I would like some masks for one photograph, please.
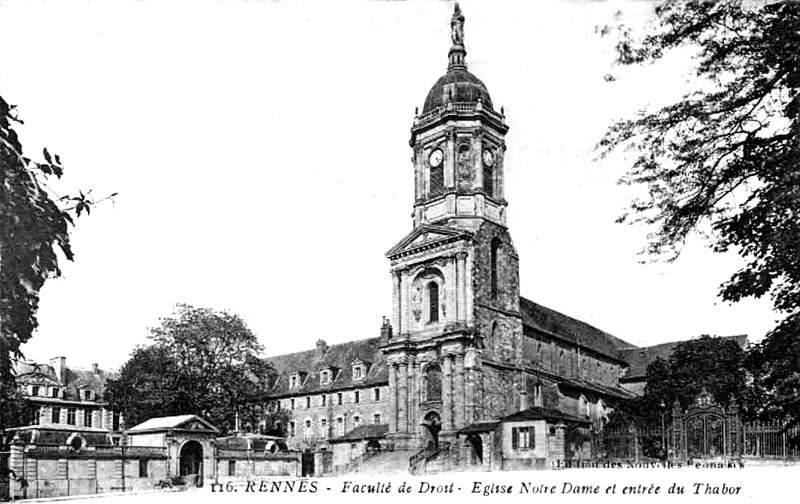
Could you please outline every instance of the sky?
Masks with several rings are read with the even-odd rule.
[[[62,354],[72,366],[118,368],[177,302],[230,311],[241,315],[271,355],[310,349],[319,338],[334,343],[378,336],[382,317],[391,314],[391,280],[386,252],[412,229],[413,169],[408,141],[416,106],[421,108],[429,88],[446,71],[452,1],[170,1],[0,0],[0,93],[26,123],[17,129],[27,154],[40,158],[43,147],[61,156],[66,176],[52,188],[61,195],[91,189],[95,197],[120,193],[78,220],[72,234],[75,262],[63,262],[63,278],[48,281],[41,293],[38,332],[21,350],[39,363]],[[598,36],[595,27],[622,21],[642,31],[652,18],[652,1],[463,1],[467,65],[487,85],[496,108],[503,106],[509,126],[505,163],[509,229],[520,257],[521,295],[641,346],[705,335],[748,334],[751,342],[760,340],[777,319],[764,299],[730,305],[717,299],[719,285],[743,264],[738,256],[713,254],[702,239],[691,239],[677,262],[649,261],[639,254],[651,229],[614,223],[638,189],[616,183],[629,166],[623,153],[598,161],[595,146],[609,124],[645,108],[668,104],[696,85],[687,54],[676,54],[653,66],[630,69],[613,68],[613,40]]]

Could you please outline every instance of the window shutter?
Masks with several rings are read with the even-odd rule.
[[[516,450],[519,446],[519,429],[517,428],[512,428],[512,448]]]

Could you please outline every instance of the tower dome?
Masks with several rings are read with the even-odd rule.
[[[446,74],[439,78],[429,91],[424,103],[423,113],[429,112],[439,107],[445,106],[447,102],[478,104],[476,103],[481,100],[484,106],[493,109],[490,94],[483,82],[470,72],[463,68],[449,68]]]
[[[448,56],[449,61],[447,73],[438,79],[428,93],[423,108],[423,114],[444,106],[449,102],[470,104],[475,106],[480,100],[485,108],[493,109],[491,99],[488,90],[481,80],[467,70],[467,66],[465,61],[466,51],[464,44],[464,33],[463,29],[464,17],[457,3],[451,21],[451,34],[452,44]]]

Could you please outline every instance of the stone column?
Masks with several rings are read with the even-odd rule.
[[[443,430],[452,430],[453,426],[453,409],[452,405],[453,401],[453,374],[451,356],[443,356],[443,363],[442,390],[442,426]]]
[[[400,285],[401,287],[401,272],[396,270],[397,271],[392,272],[393,290],[392,305],[392,322],[394,326],[393,329],[394,334],[400,335],[404,327],[401,322],[401,317],[402,311]]]
[[[389,433],[393,433],[397,431],[398,420],[397,401],[397,370],[395,364],[389,364],[388,408],[389,420]]]
[[[411,315],[410,280],[407,269],[405,269],[400,272],[401,276],[400,284],[401,298],[400,306],[401,314],[401,318],[402,334],[406,334],[410,333],[412,313]]]
[[[454,422],[456,428],[461,428],[465,426],[465,417],[464,413],[465,409],[465,384],[464,361],[464,354],[459,354],[455,356],[454,400],[453,398]]]
[[[479,129],[474,134],[473,144],[475,183],[474,188],[482,190],[484,186],[483,181],[483,163],[482,158],[483,154],[482,149],[482,135]]]
[[[426,171],[424,168],[424,162],[421,148],[417,147],[414,150],[414,155],[412,161],[414,163],[415,171],[415,201],[421,201],[425,196],[425,175]]]
[[[456,269],[457,285],[456,289],[457,293],[457,322],[463,325],[466,321],[466,262],[467,252],[459,252],[456,256]]]
[[[444,170],[445,171],[444,176],[445,188],[451,188],[456,187],[456,173],[455,164],[456,155],[455,148],[456,134],[454,129],[452,129],[447,132],[447,137],[445,153]]]
[[[416,436],[420,421],[419,416],[419,364],[415,362],[410,363],[409,378],[409,388],[410,394],[409,407],[410,409],[408,417],[409,428],[409,432]]]
[[[457,321],[457,299],[458,287],[456,266],[452,258],[448,258],[445,267],[445,281],[444,292],[446,293],[446,297],[444,306],[446,313],[444,319],[448,324]]]
[[[404,362],[399,364],[399,370],[397,379],[398,383],[398,424],[397,428],[399,432],[408,432],[408,364]]]

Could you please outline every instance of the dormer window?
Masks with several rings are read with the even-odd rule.
[[[330,371],[326,370],[325,370],[321,372],[321,376],[320,380],[321,384],[325,385],[330,383]]]
[[[83,393],[83,399],[86,401],[91,401],[92,399],[92,391],[90,390],[84,390]]]
[[[289,377],[289,389],[292,390],[300,388],[307,373],[299,372],[294,372]]]
[[[31,395],[34,396],[38,396],[39,394],[40,387],[37,385],[33,385],[31,388]]]
[[[357,380],[363,378],[363,371],[362,367],[358,366],[355,366],[353,370],[353,378]]]

